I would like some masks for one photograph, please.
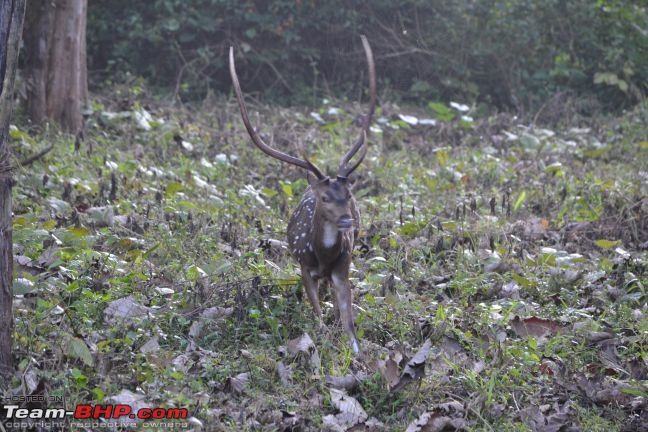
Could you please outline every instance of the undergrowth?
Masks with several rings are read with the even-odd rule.
[[[297,267],[284,246],[286,221],[307,185],[302,171],[270,159],[251,145],[232,102],[222,101],[202,110],[154,108],[152,119],[142,120],[143,107],[136,103],[122,116],[97,102],[80,147],[72,138],[51,129],[37,131],[20,124],[11,133],[17,162],[52,142],[55,149],[32,165],[16,168],[14,195],[15,313],[16,377],[0,386],[3,392],[22,386],[21,394],[33,394],[41,383],[51,395],[65,396],[67,405],[124,401],[124,390],[140,396],[147,405],[188,408],[193,422],[214,430],[320,430],[326,415],[337,413],[327,378],[363,373],[366,377],[347,393],[387,430],[403,430],[425,412],[447,419],[463,419],[468,430],[546,430],[547,424],[588,430],[638,430],[646,425],[648,333],[646,302],[648,231],[648,108],[641,108],[615,119],[605,119],[598,130],[571,128],[552,130],[522,126],[511,118],[463,119],[459,116],[430,126],[403,120],[399,107],[384,105],[375,122],[366,159],[358,170],[353,190],[362,212],[362,228],[354,259],[356,322],[364,353],[354,358],[334,317],[330,294],[323,296],[328,332],[321,332],[303,293]],[[315,116],[295,110],[260,108],[253,120],[272,144],[295,155],[304,152],[320,166],[333,167],[358,132],[351,121],[359,108],[347,106],[332,111],[329,103]],[[428,338],[432,343],[423,379],[393,390],[407,362]],[[315,342],[308,355],[286,352],[286,345],[306,332]],[[396,370],[385,368],[389,358]]]

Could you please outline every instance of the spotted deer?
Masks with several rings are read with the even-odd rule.
[[[307,295],[317,317],[322,325],[322,312],[319,300],[319,284],[321,280],[329,280],[333,286],[338,315],[344,328],[350,339],[351,349],[357,354],[360,350],[353,319],[351,286],[349,275],[354,241],[358,234],[360,223],[360,216],[357,205],[350,188],[348,177],[359,166],[366,154],[365,144],[376,102],[376,86],[375,69],[372,51],[366,37],[361,36],[368,66],[370,104],[368,113],[364,119],[363,128],[359,137],[340,161],[337,175],[335,179],[330,178],[305,157],[300,159],[268,146],[252,127],[235,68],[233,46],[229,52],[229,64],[231,77],[244,125],[253,143],[269,156],[304,169],[308,172],[309,186],[291,217],[287,229],[288,242],[291,253],[300,265],[302,279]],[[355,163],[350,164],[351,159],[362,148]]]

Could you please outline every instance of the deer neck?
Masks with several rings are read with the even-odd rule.
[[[329,222],[324,222],[321,237],[321,244],[326,248],[333,248],[338,242],[339,236],[339,232],[336,225]]]
[[[313,218],[314,230],[313,232],[314,236],[313,240],[315,245],[320,247],[317,248],[325,249],[329,250],[335,248],[340,242],[340,233],[336,224],[325,220],[319,213],[316,208]]]

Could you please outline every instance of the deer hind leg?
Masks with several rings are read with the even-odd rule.
[[[351,284],[348,279],[348,275],[336,273],[334,272],[331,277],[335,295],[337,308],[339,313],[339,317],[344,329],[349,336],[352,350],[355,353],[359,353],[360,349],[359,343],[355,333],[351,288]]]

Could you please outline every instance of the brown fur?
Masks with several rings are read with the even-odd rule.
[[[311,184],[290,219],[288,226],[288,239],[291,252],[301,266],[302,279],[308,296],[317,316],[321,319],[321,308],[319,302],[319,288],[320,280],[328,280],[334,287],[338,312],[343,325],[350,337],[353,348],[356,352],[359,346],[355,332],[352,309],[351,285],[348,279],[354,241],[359,229],[360,217],[356,202],[351,193],[346,180],[331,180],[327,178],[319,181],[311,178]],[[352,226],[346,229],[338,229],[339,220],[352,218]]]

